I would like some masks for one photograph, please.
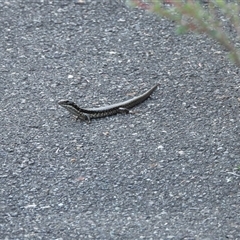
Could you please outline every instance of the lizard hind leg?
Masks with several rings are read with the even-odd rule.
[[[118,112],[121,113],[126,113],[126,114],[130,113],[130,110],[126,108],[120,107],[119,109],[118,107]]]

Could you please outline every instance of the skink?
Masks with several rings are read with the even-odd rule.
[[[96,108],[81,108],[76,104],[72,101],[68,100],[61,100],[57,103],[66,109],[71,113],[76,116],[77,116],[77,119],[81,119],[90,123],[91,119],[94,118],[99,118],[114,115],[118,113],[129,113],[129,109],[143,102],[144,101],[155,91],[159,84],[157,84],[149,90],[144,93],[143,94],[126,101],[114,104]]]

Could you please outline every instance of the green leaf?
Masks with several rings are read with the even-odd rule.
[[[225,0],[215,0],[216,5],[221,8],[222,8],[226,6],[226,4]]]
[[[186,34],[184,33],[188,32],[188,27],[187,26],[179,25],[178,27],[177,25],[176,32],[178,34]]]

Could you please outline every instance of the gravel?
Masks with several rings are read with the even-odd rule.
[[[127,8],[123,3],[112,1],[80,1],[64,0],[54,1],[13,0],[0,2],[0,74],[0,120],[1,198],[0,233],[1,239],[186,239],[240,239],[240,173],[238,169],[240,164],[240,122],[239,118],[240,94],[239,68],[229,62],[223,49],[217,44],[206,37],[192,34],[176,35],[173,23],[136,9]],[[93,120],[91,124],[76,120],[57,104],[58,99],[67,98],[75,101],[81,106],[90,107],[123,101],[141,93],[153,86],[158,81],[160,86],[149,99],[134,109],[135,114],[124,114]]]

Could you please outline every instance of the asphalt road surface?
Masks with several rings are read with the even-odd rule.
[[[239,69],[226,58],[226,52],[219,45],[205,37],[192,34],[176,35],[173,23],[136,9],[131,9],[113,1],[86,1],[82,3],[70,0],[10,0],[0,0],[0,126],[1,192],[0,239],[182,239],[187,240],[240,239],[240,127],[240,86]],[[161,84],[149,99],[135,108],[133,114],[122,114],[95,120],[90,124],[75,120],[66,110],[57,105],[59,99],[70,99],[85,107],[95,107],[127,100],[145,91],[157,83]]]

